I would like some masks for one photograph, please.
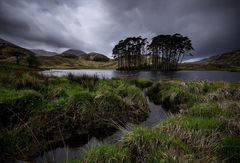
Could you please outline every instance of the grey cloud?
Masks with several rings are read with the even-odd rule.
[[[13,0],[2,0],[0,3],[0,37],[8,38],[12,41],[26,47],[40,47],[49,50],[60,50],[68,48],[74,48],[89,51],[96,51],[110,55],[114,44],[128,36],[137,36],[141,35],[150,39],[155,35],[167,33],[180,33],[189,37],[192,41],[195,48],[195,53],[196,57],[201,57],[219,53],[240,48],[240,41],[239,34],[240,24],[237,17],[240,5],[240,1],[216,0],[167,0],[130,0],[79,0],[50,0],[23,0],[19,1]]]

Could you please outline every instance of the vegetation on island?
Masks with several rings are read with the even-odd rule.
[[[179,34],[175,34],[173,35],[159,35],[153,38],[151,43],[149,44],[146,38],[136,37],[129,37],[124,40],[119,41],[119,42],[113,49],[113,56],[118,62],[118,69],[125,70],[145,69],[156,70],[169,71],[178,69],[178,64],[182,62],[184,56],[189,54],[189,52],[193,50],[192,44],[190,39]]]
[[[37,67],[47,69],[53,68],[58,69],[104,69],[137,70],[135,69],[144,70],[160,70],[167,71],[170,66],[170,70],[205,70],[236,71],[240,71],[239,50],[236,50],[231,52],[227,52],[223,54],[210,57],[197,62],[189,63],[181,63],[182,59],[187,55],[191,55],[191,43],[189,39],[178,34],[173,35],[160,35],[153,38],[153,39],[150,45],[147,40],[140,37],[130,37],[119,42],[113,49],[113,60],[104,55],[95,52],[87,53],[80,50],[76,50],[70,49],[60,54],[43,50],[39,50],[33,49],[29,50],[0,39],[0,63],[3,64],[6,62],[18,63],[20,65],[27,65],[31,67]],[[178,45],[182,46],[174,47]]]

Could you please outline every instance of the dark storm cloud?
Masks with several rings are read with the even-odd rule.
[[[110,55],[113,47],[118,41],[129,36],[141,36],[151,39],[154,35],[172,33],[180,33],[187,36],[192,40],[195,50],[194,54],[198,57],[206,56],[240,48],[240,43],[239,34],[240,24],[237,17],[240,5],[239,1],[219,0],[150,0],[77,0],[40,0],[1,0],[0,5],[0,36],[8,39],[23,46],[31,48],[44,48],[48,50],[62,50],[66,48],[75,48],[90,51],[98,51]]]

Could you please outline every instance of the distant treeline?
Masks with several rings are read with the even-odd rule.
[[[173,35],[159,35],[153,38],[151,43],[148,42],[146,38],[142,38],[141,36],[137,37],[129,37],[124,40],[119,41],[119,43],[114,47],[112,52],[113,54],[113,58],[118,61],[118,69],[125,70],[145,69],[149,69],[167,71],[177,70],[178,64],[182,62],[184,55],[193,55],[189,52],[193,50],[191,40],[187,37],[185,37],[180,34],[175,34]]]

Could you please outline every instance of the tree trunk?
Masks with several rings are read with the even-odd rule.
[[[19,66],[19,55],[16,55],[17,66],[18,64]]]

